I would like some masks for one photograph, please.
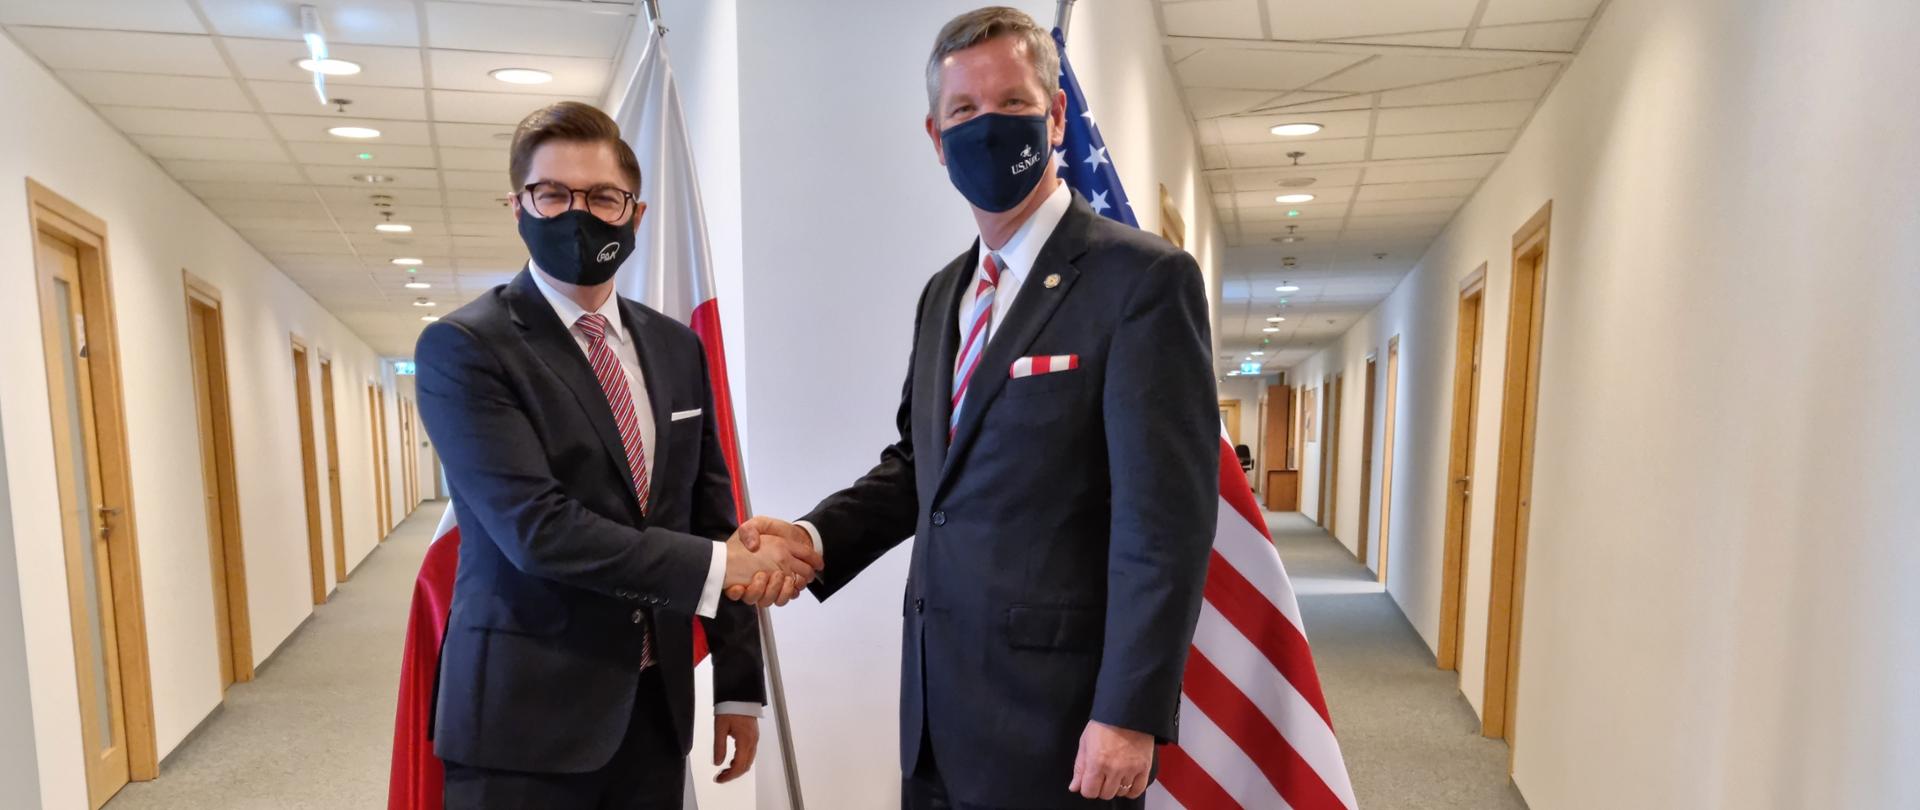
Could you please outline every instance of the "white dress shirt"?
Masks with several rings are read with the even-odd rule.
[[[652,471],[657,431],[649,395],[632,336],[624,324],[616,293],[608,297],[595,312],[606,318],[610,326],[605,340],[614,353],[625,379],[643,446],[643,456],[648,470]],[[529,267],[535,284],[569,332],[585,358],[589,354],[589,339],[577,322],[588,313],[575,302],[551,286],[537,266],[529,261]],[[698,615],[712,619],[717,612],[726,574],[726,549],[724,543],[714,543],[709,570],[696,611]],[[716,705],[716,714],[727,714],[759,716],[759,704],[739,702],[725,702]],[[645,498],[651,493],[640,493],[640,497]]]
[[[1072,193],[1063,181],[996,252],[987,248],[984,235],[979,239],[980,257],[972,279],[964,291],[957,312],[957,346],[965,345],[969,325],[968,318],[976,299],[980,280],[987,278],[983,263],[989,251],[998,253],[1003,264],[1001,276],[997,285],[988,330],[988,347],[992,345],[1026,277],[1033,267],[1039,255],[1071,205]],[[823,541],[818,528],[808,521],[802,520],[794,523],[809,534],[815,548],[824,559]],[[961,359],[956,350],[955,369]]]

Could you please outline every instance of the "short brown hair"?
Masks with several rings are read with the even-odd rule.
[[[618,125],[605,113],[596,107],[576,101],[563,101],[537,109],[526,117],[516,128],[510,149],[510,178],[513,191],[517,193],[524,187],[533,155],[542,144],[554,140],[610,144],[624,174],[633,185],[632,192],[638,195],[641,185],[641,169],[634,151],[622,138]]]
[[[926,67],[926,80],[930,114],[936,114],[941,90],[941,65],[946,56],[1003,36],[1018,36],[1026,42],[1033,68],[1050,104],[1059,89],[1060,62],[1052,36],[1023,11],[1005,6],[990,6],[961,14],[948,22],[939,33]]]

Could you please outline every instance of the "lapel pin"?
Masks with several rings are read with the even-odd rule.
[[[1051,289],[1058,287],[1061,282],[1061,277],[1058,273],[1048,275],[1044,280],[1044,288]]]

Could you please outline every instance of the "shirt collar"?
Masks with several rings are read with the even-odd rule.
[[[1011,274],[1013,288],[1019,287],[1071,204],[1071,192],[1066,183],[1060,182],[1049,196],[1015,232],[998,252],[1003,264],[1003,272]],[[1004,282],[998,286],[1004,289],[1009,286]],[[984,250],[984,237],[980,243]]]
[[[551,286],[536,264],[529,259],[528,268],[536,286],[570,332],[576,327],[577,323],[587,312],[574,301]],[[609,333],[617,342],[626,343],[630,337],[625,325],[618,305],[619,295],[615,293],[607,298],[596,312],[606,318],[610,325]]]

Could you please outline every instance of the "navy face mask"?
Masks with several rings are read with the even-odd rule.
[[[1052,167],[1048,115],[1021,116],[993,113],[987,113],[943,130],[940,134],[947,168],[952,182],[962,195],[976,208],[995,213],[1011,210],[1028,196]]]
[[[523,211],[518,223],[518,230],[535,264],[555,279],[574,285],[594,286],[610,280],[620,266],[634,250],[637,237],[631,222],[621,225],[608,224],[587,211],[570,210],[553,217],[542,218]]]

